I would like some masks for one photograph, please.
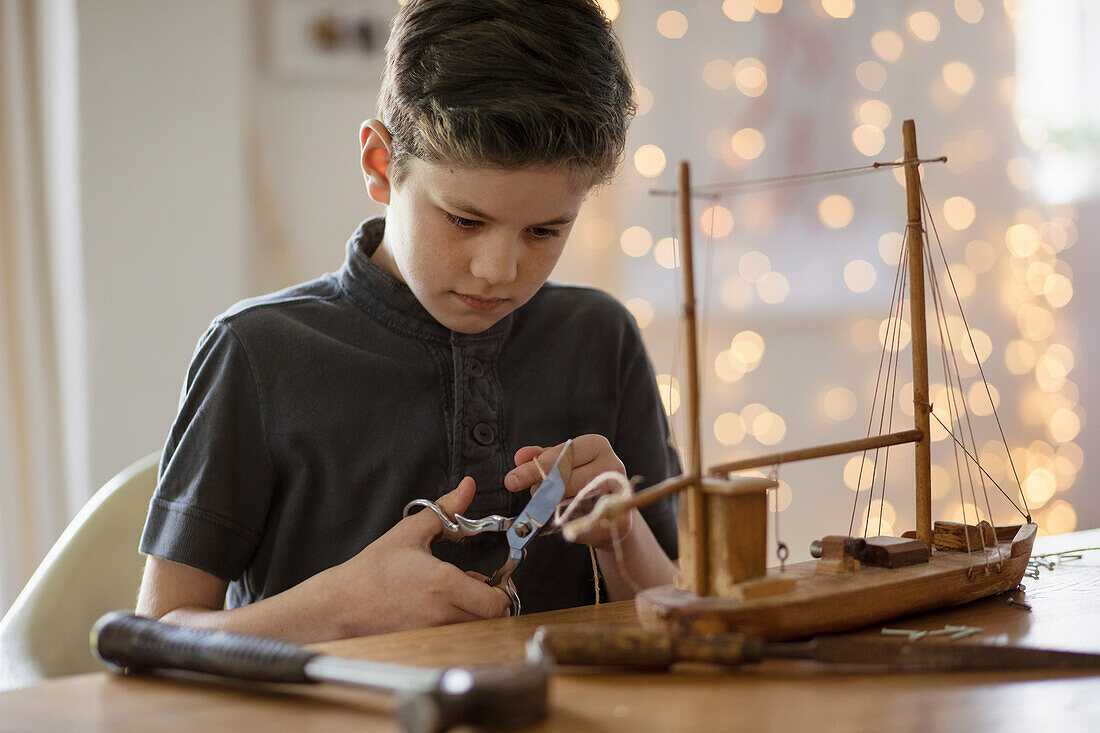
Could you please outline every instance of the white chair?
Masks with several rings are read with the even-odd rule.
[[[137,551],[150,500],[156,485],[158,456],[154,454],[135,462],[104,485],[77,514],[43,560],[0,623],[0,690],[29,685],[53,677],[105,669],[89,650],[89,632],[95,620],[106,611],[134,608],[144,566],[144,557]]]

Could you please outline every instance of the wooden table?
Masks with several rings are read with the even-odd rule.
[[[1049,672],[894,674],[840,672],[809,664],[782,661],[736,671],[698,666],[669,673],[608,673],[576,668],[557,670],[551,684],[551,716],[537,731],[720,731],[986,731],[1100,730],[1100,677]],[[33,687],[0,694],[0,730],[41,731],[249,731],[303,730],[321,732],[395,730],[388,699],[338,687],[269,686],[261,689],[244,685],[117,675],[105,672],[59,679]],[[966,606],[891,622],[892,627],[933,630],[949,623],[984,627],[985,632],[971,641],[1100,652],[1100,550],[1026,580],[1026,598],[1032,612],[1009,604],[1006,595],[990,598]],[[340,656],[423,665],[493,664],[518,661],[534,628],[542,623],[636,624],[632,603],[627,602],[320,644],[317,649]],[[1100,529],[1039,539],[1036,554],[1100,546]],[[856,633],[879,635],[879,626]]]

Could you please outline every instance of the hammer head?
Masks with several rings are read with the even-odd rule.
[[[405,694],[398,699],[397,720],[408,733],[440,733],[458,725],[503,729],[532,725],[546,717],[548,705],[548,683],[550,663],[539,649],[528,648],[527,662],[522,665],[481,669],[452,668],[444,671],[435,687],[429,691]]]

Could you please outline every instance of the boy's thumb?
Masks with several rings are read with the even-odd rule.
[[[466,510],[474,498],[476,491],[475,480],[469,476],[465,476],[456,488],[438,499],[437,503],[441,509],[451,517]]]
[[[399,535],[414,543],[429,543],[443,532],[443,527],[436,513],[427,509],[422,509],[401,522],[395,529]],[[461,514],[471,503],[476,491],[474,479],[466,476],[455,489],[436,500],[437,505],[452,521],[455,514]]]

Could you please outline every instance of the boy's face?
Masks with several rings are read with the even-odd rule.
[[[503,170],[494,168],[461,168],[412,158],[399,188],[387,184],[387,196],[376,195],[377,180],[366,171],[372,198],[388,205],[384,238],[372,259],[406,284],[429,313],[444,326],[459,333],[481,333],[529,300],[545,282],[558,260],[587,191],[565,168]]]

